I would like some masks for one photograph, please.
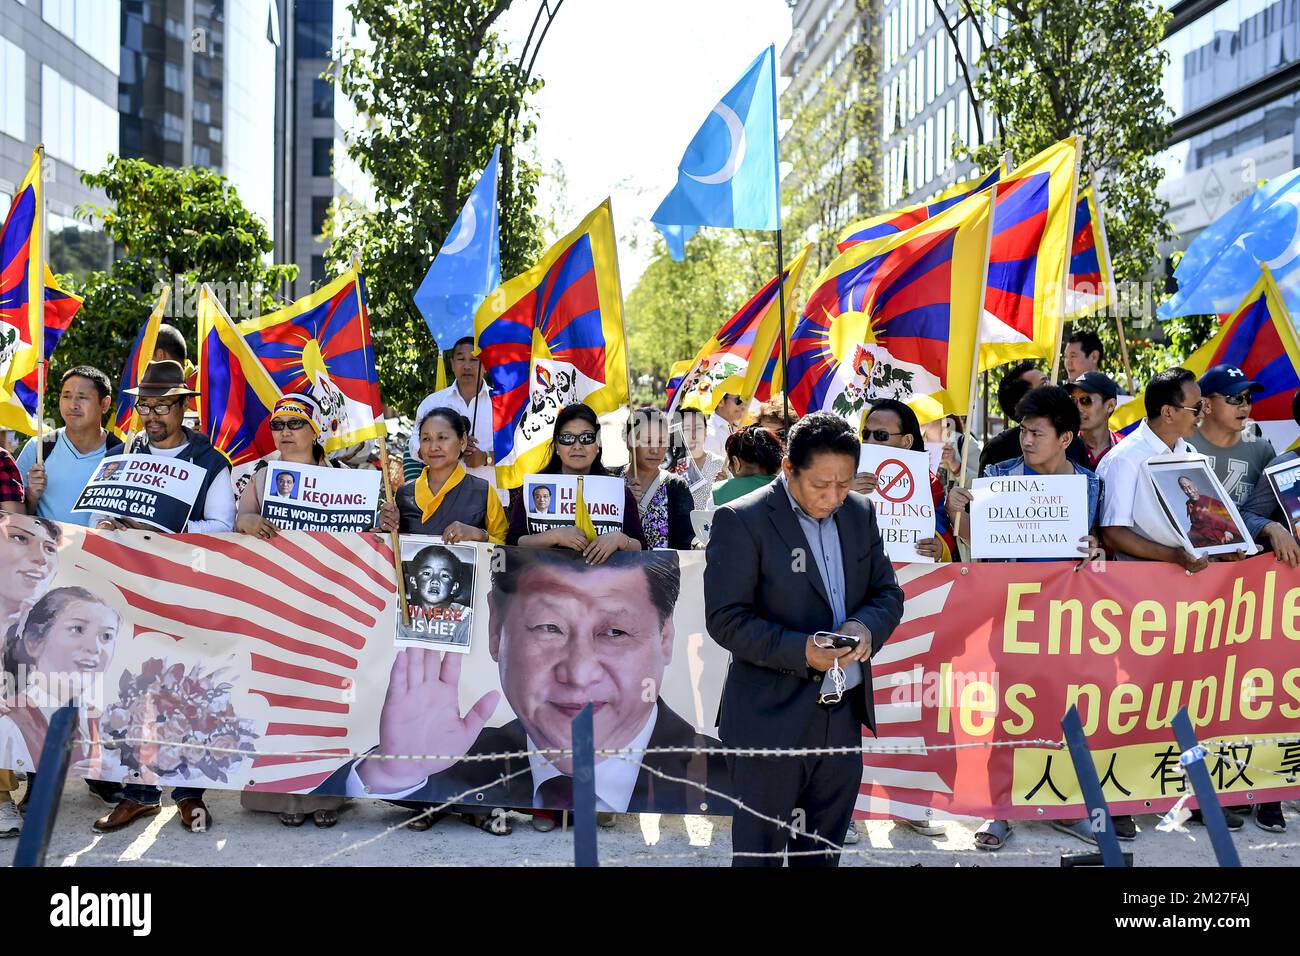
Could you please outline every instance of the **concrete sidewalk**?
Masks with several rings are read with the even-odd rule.
[[[206,795],[215,823],[206,833],[193,834],[183,830],[167,797],[161,813],[115,834],[95,834],[90,824],[107,809],[78,779],[68,783],[46,863],[52,866],[427,866],[572,866],[572,835],[566,832],[536,833],[526,817],[512,815],[514,833],[495,837],[449,816],[424,833],[401,826],[411,814],[381,802],[354,800],[345,805],[336,828],[321,830],[309,822],[297,829],[282,827],[275,815],[243,811],[236,792],[212,790]],[[1059,866],[1061,853],[1086,852],[1092,848],[1039,822],[1020,822],[1003,851],[990,853],[974,849],[974,822],[948,821],[944,837],[927,838],[891,821],[858,821],[862,840],[846,854],[842,866]],[[614,829],[598,831],[601,864],[641,866],[728,865],[730,849],[729,822],[726,818],[643,815],[621,815]],[[1134,866],[1216,865],[1208,837],[1203,827],[1190,827],[1186,833],[1162,833],[1155,831],[1156,816],[1138,817],[1139,839],[1122,847],[1134,853]],[[1294,804],[1285,804],[1289,830],[1278,835],[1259,830],[1250,819],[1234,838],[1244,866],[1292,866],[1300,862],[1300,820]],[[9,864],[18,840],[0,840],[0,861]]]

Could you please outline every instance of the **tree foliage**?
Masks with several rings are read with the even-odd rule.
[[[412,297],[496,145],[501,145],[500,220],[502,275],[506,278],[529,267],[539,251],[539,225],[534,210],[539,170],[518,156],[518,148],[534,136],[534,122],[525,114],[526,98],[541,87],[539,79],[526,83],[495,29],[511,0],[353,0],[348,9],[365,28],[366,39],[346,45],[339,55],[336,82],[368,125],[348,142],[348,152],[371,181],[375,201],[372,210],[351,204],[335,210],[328,260],[335,270],[345,269],[355,249],[366,277],[383,396],[388,402],[411,410],[432,388],[436,350]]]
[[[201,168],[155,166],[143,160],[112,157],[100,171],[81,173],[82,182],[105,193],[110,205],[83,204],[77,214],[99,225],[117,252],[111,269],[61,277],[64,287],[85,297],[83,307],[54,354],[50,378],[56,382],[61,370],[80,364],[94,364],[116,381],[129,349],[164,285],[171,285],[178,298],[170,304],[168,320],[182,331],[194,348],[198,290],[205,281],[228,294],[218,295],[236,320],[279,307],[275,292],[298,275],[296,265],[267,265],[266,260],[274,245],[261,219],[245,206],[224,176]]]

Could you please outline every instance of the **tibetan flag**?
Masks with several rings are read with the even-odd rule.
[[[1080,192],[1075,210],[1074,233],[1066,294],[1066,319],[1070,320],[1085,317],[1114,304],[1115,300],[1113,277],[1101,209],[1097,199],[1095,185],[1090,183],[1088,187]]]
[[[482,303],[475,318],[476,349],[492,382],[494,445],[498,482],[502,488],[519,487],[525,474],[539,471],[549,459],[554,422],[560,410],[571,403],[584,402],[599,415],[613,411],[628,402],[628,366],[611,207],[608,198],[547,252],[534,267],[506,282]]]
[[[139,331],[129,353],[122,373],[113,420],[109,424],[109,430],[125,442],[129,434],[142,428],[140,418],[135,412],[136,397],[128,392],[137,386],[154,354],[158,332],[170,297],[171,288],[170,284],[164,286],[154,309]],[[197,391],[197,386],[193,379],[188,385]]]
[[[948,413],[967,414],[986,262],[992,200],[990,188],[905,231],[854,245],[832,262],[816,282],[793,334],[790,351],[788,398],[798,415],[825,409],[848,420],[857,428],[864,411],[873,400],[891,398],[909,403],[923,424]]]
[[[33,436],[38,432],[37,414],[39,409],[39,371],[34,369],[16,383],[8,399],[0,403],[0,426]],[[81,306],[82,299],[58,288],[52,273],[46,267],[44,289],[45,310],[44,319],[44,359],[49,359]]]
[[[1222,364],[1236,366],[1250,379],[1263,386],[1263,391],[1255,394],[1250,415],[1278,448],[1287,447],[1297,434],[1291,411],[1292,396],[1300,385],[1300,342],[1281,293],[1268,267],[1261,266],[1261,275],[1241,304],[1219,328],[1214,336],[1179,365],[1200,377],[1210,368]],[[1126,434],[1136,428],[1145,415],[1144,393],[1112,412],[1109,423],[1112,429]]]
[[[1001,164],[992,172],[952,185],[928,202],[904,207],[850,224],[842,232],[836,245],[841,253],[857,243],[905,231],[951,207],[971,195],[999,181],[1005,174],[1005,167]]]
[[[1062,328],[1074,209],[1077,196],[1078,137],[1070,137],[1047,149],[1007,174],[997,186],[981,334],[981,369],[1025,358],[1054,358]]]
[[[43,287],[53,284],[47,272],[43,276],[44,251],[41,247],[42,184],[41,175],[41,151],[34,150],[29,170],[17,189],[0,234],[0,400],[9,399],[18,383],[35,370],[41,358],[40,328],[42,321]]]
[[[784,281],[784,299],[787,310],[787,336],[793,328],[793,293],[803,272],[811,245],[807,245],[779,277],[774,277],[734,314],[700,349],[692,361],[676,363],[671,370],[668,388],[668,407],[697,408],[711,415],[724,393],[737,394],[746,405],[754,398],[774,351],[779,362],[781,315],[778,281]],[[676,393],[682,381],[690,381],[680,398]]]
[[[258,460],[276,449],[269,423],[274,404],[282,396],[280,390],[208,287],[204,285],[200,294],[197,321],[198,325],[197,402],[200,429],[234,467]]]
[[[311,396],[320,404],[327,453],[386,435],[362,276],[352,269],[319,290],[281,310],[239,323],[238,330],[269,372],[282,393],[301,392]]]

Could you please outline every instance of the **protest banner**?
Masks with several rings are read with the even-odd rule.
[[[1300,526],[1300,475],[1300,459],[1293,459],[1267,467],[1264,473],[1267,477],[1291,530],[1294,534]]]
[[[72,510],[76,513],[101,513],[130,519],[163,531],[178,533],[184,531],[204,479],[204,470],[191,463],[159,455],[129,454],[105,457],[83,490]]]
[[[61,526],[55,557],[40,576],[12,563],[0,599],[33,606],[23,637],[31,659],[2,672],[9,711],[0,715],[0,766],[29,771],[44,739],[44,721],[75,679],[98,733],[77,741],[76,763],[101,779],[280,792],[323,792],[436,801],[477,791],[459,803],[526,808],[538,800],[525,750],[569,747],[569,722],[585,702],[596,701],[596,748],[639,746],[691,750],[645,755],[610,809],[727,814],[728,802],[694,787],[728,790],[714,727],[729,656],[706,634],[702,552],[620,552],[596,567],[563,550],[472,547],[478,555],[470,650],[460,655],[396,645],[396,581],[385,535],[286,532],[271,540],[229,535],[152,536]],[[1213,565],[1191,578],[1175,565],[1144,563],[1141,574],[1077,571],[1073,562],[895,565],[908,599],[900,626],[870,662],[878,737],[865,734],[859,816],[918,818],[959,815],[1022,819],[1085,817],[1072,765],[1059,742],[1061,715],[1077,704],[1112,812],[1163,813],[1186,789],[1169,720],[1184,705],[1209,753],[1206,766],[1227,803],[1295,799],[1300,746],[1265,741],[1292,736],[1300,711],[1300,573],[1266,556]],[[46,652],[40,621],[89,620],[98,649],[73,674],[60,673],[61,650]],[[581,687],[572,681],[572,660],[602,641],[619,641],[619,654],[604,653]],[[10,524],[37,540],[51,533],[36,518],[0,513],[0,541],[12,540]],[[403,714],[421,716],[377,754],[386,708],[391,728]],[[514,754],[500,759],[383,760],[385,754],[470,758],[491,753]]]
[[[874,502],[880,532],[887,555],[894,562],[929,562],[933,560],[918,553],[915,546],[920,542],[934,537],[936,514],[929,481],[929,456],[927,452],[901,449],[886,445],[863,443],[860,449],[858,472],[876,475],[876,488],[867,496]]]
[[[368,531],[375,527],[381,477],[379,471],[324,467],[271,460],[268,464],[261,515],[281,529],[312,531]]]
[[[576,525],[579,476],[556,474],[530,474],[525,476],[523,484],[528,533],[535,534],[562,527],[570,527]],[[583,500],[598,535],[621,530],[626,497],[625,484],[621,478],[601,476],[583,476],[582,480]]]
[[[403,647],[426,647],[459,653],[469,653],[472,633],[474,587],[478,552],[471,546],[445,544],[440,536],[404,535],[399,538],[405,585],[404,591],[410,626],[405,625],[400,614],[396,621],[396,644]]]
[[[1078,558],[1089,530],[1087,479],[1080,475],[1024,475],[975,479],[972,488],[973,499],[970,506],[971,557],[977,559]]]

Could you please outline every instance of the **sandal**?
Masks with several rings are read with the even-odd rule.
[[[1052,828],[1058,831],[1075,837],[1080,840],[1093,846],[1098,846],[1097,835],[1092,831],[1089,819],[1078,819],[1076,820],[1055,820],[1049,821]]]
[[[502,836],[511,834],[513,830],[512,824],[507,814],[503,812],[497,814],[464,812],[459,815],[464,822],[481,830],[497,836]]]
[[[316,810],[313,814],[313,823],[319,828],[327,828],[335,826],[338,821],[338,812],[335,810],[323,810]]]
[[[427,810],[419,813],[408,821],[406,825],[410,829],[416,831],[425,831],[429,829],[440,819],[447,814],[440,812],[431,812]]]
[[[995,852],[1001,849],[1014,833],[1008,820],[986,820],[977,830],[975,834],[975,845],[977,849],[991,852]],[[987,837],[988,839],[982,841],[980,837]]]
[[[291,812],[283,812],[279,814],[279,820],[281,824],[287,827],[297,827],[302,826],[306,819],[305,813]]]

